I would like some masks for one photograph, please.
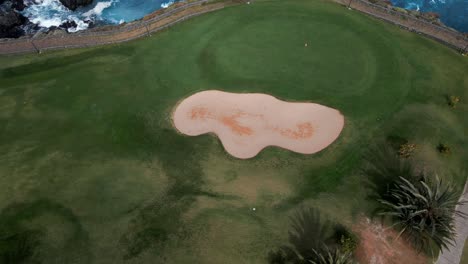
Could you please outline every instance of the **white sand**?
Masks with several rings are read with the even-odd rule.
[[[332,108],[312,103],[297,103],[281,101],[274,97],[266,94],[247,93],[243,94],[231,93],[212,90],[197,93],[183,100],[176,108],[173,114],[173,121],[176,128],[183,134],[194,136],[212,132],[218,136],[227,152],[235,157],[243,159],[251,158],[258,154],[262,149],[268,146],[276,146],[300,153],[307,154],[315,153],[325,148],[335,141],[342,131],[344,124],[344,117],[340,112]]]

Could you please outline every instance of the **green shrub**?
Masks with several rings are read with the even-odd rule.
[[[358,245],[358,241],[357,236],[356,236],[353,234],[350,235],[352,236],[345,236],[343,235],[340,240],[342,251],[346,253],[353,253],[356,249]]]
[[[337,225],[336,227],[335,225],[334,236],[334,242],[341,252],[345,253],[349,253],[351,254],[354,252],[358,245],[359,241],[358,237],[351,231],[346,227],[342,225]]]
[[[460,98],[457,96],[451,95],[449,98],[448,102],[449,106],[453,107],[451,108],[456,108],[456,105],[460,102]]]
[[[451,148],[447,145],[443,143],[441,143],[437,146],[437,150],[442,154],[450,154],[451,152]]]
[[[393,7],[394,10],[401,13],[406,14],[408,14],[408,11],[405,9],[398,7]]]
[[[412,143],[407,143],[400,145],[398,152],[398,155],[402,158],[408,158],[412,156],[417,149],[417,145]]]

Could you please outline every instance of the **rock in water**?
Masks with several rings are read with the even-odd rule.
[[[21,25],[25,24],[27,22],[27,18],[16,12],[12,9],[4,10],[6,9],[0,9],[0,38],[16,38],[21,36],[25,32],[21,29]]]
[[[71,21],[67,21],[63,23],[60,26],[59,24],[59,28],[66,29],[72,28],[76,28],[77,26],[76,22],[72,20]]]
[[[75,10],[79,7],[81,6],[85,6],[91,4],[93,0],[60,0],[61,3],[66,7],[71,10]]]

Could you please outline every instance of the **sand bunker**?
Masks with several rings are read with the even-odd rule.
[[[295,103],[282,101],[270,95],[249,93],[239,94],[212,90],[197,93],[183,100],[176,108],[173,114],[173,121],[175,126],[181,133],[192,136],[213,132],[218,136],[227,152],[233,156],[243,159],[254,157],[264,148],[268,146],[276,146],[300,153],[307,154],[316,153],[331,144],[339,135],[344,125],[344,117],[339,111],[322,105],[311,103]]]

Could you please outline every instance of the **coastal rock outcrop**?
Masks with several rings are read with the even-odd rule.
[[[59,24],[59,28],[67,29],[72,28],[76,28],[78,26],[76,22],[72,20],[68,21],[63,22],[60,26]]]
[[[71,10],[75,10],[79,7],[81,6],[85,6],[91,4],[93,0],[60,0],[61,3],[66,7]]]
[[[15,10],[11,9],[1,9],[0,7],[0,38],[16,38],[21,36],[25,32],[21,29],[21,25],[25,24],[28,21],[27,18],[16,12]]]
[[[5,2],[5,7],[9,7],[16,10],[21,11],[23,11],[26,6],[23,0],[0,0],[0,5],[4,4]]]

